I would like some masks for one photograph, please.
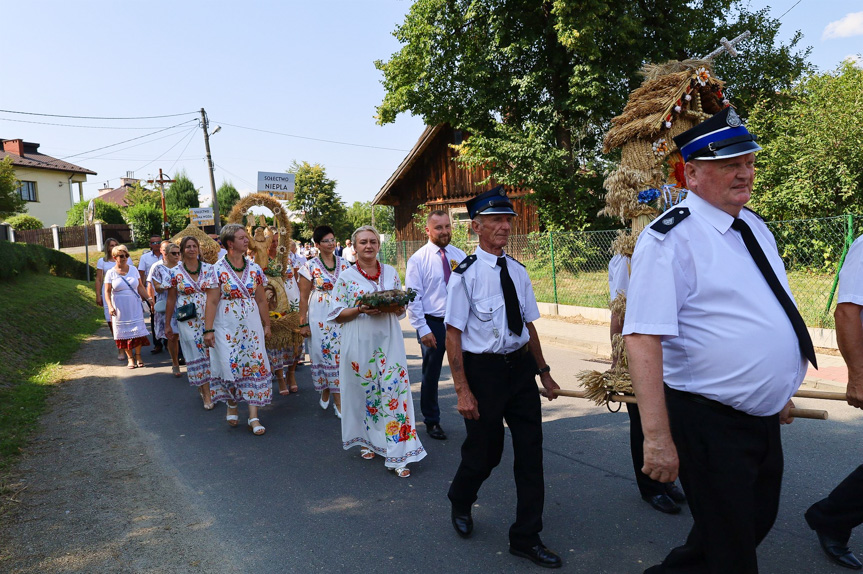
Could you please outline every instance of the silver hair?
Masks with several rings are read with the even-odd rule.
[[[373,233],[377,238],[377,239],[380,246],[381,240],[380,234],[377,229],[370,225],[366,225],[358,228],[354,231],[351,237],[352,244],[356,244],[356,238],[359,233],[368,231]]]

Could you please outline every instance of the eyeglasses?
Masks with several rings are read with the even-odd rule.
[[[131,257],[127,254],[119,254],[115,257],[119,258],[124,259]]]
[[[332,239],[324,239],[326,240],[322,240],[318,243],[325,244],[332,244],[336,242],[336,240]]]

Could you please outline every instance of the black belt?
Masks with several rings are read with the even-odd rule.
[[[427,322],[436,322],[440,323],[444,322],[444,317],[439,317],[427,314],[424,316]]]
[[[463,352],[464,355],[469,356],[491,359],[494,358],[498,358],[503,360],[509,362],[522,357],[530,351],[527,343],[520,348],[512,352],[504,354],[488,353],[477,353]]]
[[[678,390],[665,385],[665,391],[666,395],[670,395],[692,402],[710,407],[715,410],[730,415],[748,417],[754,416],[738,410],[730,406],[697,394],[687,392]]]

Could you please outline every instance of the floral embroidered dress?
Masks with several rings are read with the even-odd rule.
[[[270,285],[284,292],[277,295],[279,300],[286,300],[288,305],[286,313],[290,314],[299,312],[300,293],[293,267],[289,264],[287,270],[281,277],[283,281],[270,281]],[[273,371],[291,366],[296,358],[295,348],[289,345],[282,348],[275,348],[266,346],[271,368]],[[272,277],[278,263],[278,259],[270,259],[265,274]]]
[[[204,345],[203,336],[206,301],[206,289],[218,287],[218,280],[213,273],[213,266],[201,261],[197,282],[181,263],[170,270],[169,282],[167,286],[176,288],[177,294],[171,325],[174,332],[178,334],[190,385],[198,387],[211,381],[211,373],[209,348]],[[191,303],[196,306],[196,317],[185,321],[178,321],[176,315],[178,308]],[[211,400],[213,394],[211,388]]]
[[[213,282],[208,288],[219,288],[220,300],[214,323],[215,346],[210,349],[211,386],[211,401],[244,401],[253,406],[265,406],[271,402],[272,388],[272,374],[264,343],[264,331],[257,304],[254,298],[255,290],[266,285],[266,279],[260,267],[247,258],[245,266],[239,273],[234,271],[224,256],[212,266]]]
[[[326,388],[335,393],[339,393],[339,373],[340,325],[328,319],[333,303],[333,289],[341,273],[350,268],[350,263],[335,255],[335,270],[331,272],[326,269],[319,257],[310,258],[300,269],[299,274],[312,283],[307,320],[310,326],[309,351],[311,362],[311,375],[316,391],[323,392]]]
[[[172,271],[176,268],[169,268],[163,262],[159,261],[151,268],[148,282],[163,289],[170,286]],[[160,312],[156,311],[154,314],[154,325],[155,337],[158,339],[166,339],[165,333],[166,317],[165,312]],[[168,290],[164,290],[155,294],[154,305],[162,301],[167,301]],[[172,329],[176,324],[172,323]]]
[[[414,409],[408,372],[403,336],[398,317],[393,313],[383,313],[376,316],[362,315],[342,325],[341,344],[341,383],[342,419],[341,423],[343,446],[346,450],[354,446],[364,446],[385,457],[385,467],[398,468],[420,460],[427,454],[418,437],[414,423]],[[342,273],[335,289],[335,302],[329,317],[334,319],[343,309],[357,306],[360,295],[375,291],[401,288],[399,276],[393,267],[383,264],[381,276],[377,283],[367,279],[354,267]]]
[[[105,272],[104,282],[112,284],[112,298],[116,314],[113,318],[113,335],[118,348],[123,349],[130,349],[139,346],[149,346],[148,330],[143,317],[142,302],[137,290],[140,279],[140,275],[137,270],[130,266],[126,274],[121,276],[116,266]]]

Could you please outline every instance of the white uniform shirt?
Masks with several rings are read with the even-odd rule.
[[[342,253],[342,257],[351,263],[356,263],[356,253],[355,249],[352,244],[351,246],[345,246]]]
[[[161,260],[161,256],[154,255],[152,250],[146,252],[142,255],[138,265],[138,270],[144,273],[144,276],[147,277],[152,266],[152,265]]]
[[[837,295],[837,303],[852,303],[858,305],[863,306],[863,235],[854,241],[847,254],[839,275],[839,285]],[[863,309],[861,309],[861,321],[863,321]]]
[[[407,305],[407,309],[411,324],[421,338],[431,332],[424,315],[430,315],[443,318],[446,312],[447,286],[444,277],[443,263],[439,252],[441,248],[429,241],[409,258],[407,265],[405,280],[405,286],[414,289],[417,293],[416,299]],[[466,258],[466,254],[461,250],[451,245],[447,245],[444,249],[451,270]]]
[[[671,388],[701,395],[755,416],[773,415],[784,407],[804,378],[807,366],[791,323],[745,246],[740,233],[730,228],[732,216],[691,193],[687,199],[658,218],[663,219],[685,207],[692,213],[663,235],[649,226],[640,234],[632,259],[632,270],[623,334],[662,335],[664,381]],[[783,287],[790,293],[784,267],[771,234],[758,216],[744,208],[739,215],[749,225]]]
[[[630,269],[631,267],[630,258],[621,254],[615,254],[610,261],[608,273],[610,300],[612,301],[621,293],[625,295],[628,291],[630,280]]]
[[[526,324],[537,320],[540,315],[530,280],[525,267],[508,256],[507,268],[515,286],[523,320],[525,324],[520,334],[513,334],[508,329],[504,298],[500,282],[500,269],[497,265],[497,257],[477,247],[476,252],[477,260],[460,273],[453,273],[448,284],[445,323],[461,331],[462,350],[471,353],[483,353],[506,354],[519,349],[529,341],[529,333]]]

